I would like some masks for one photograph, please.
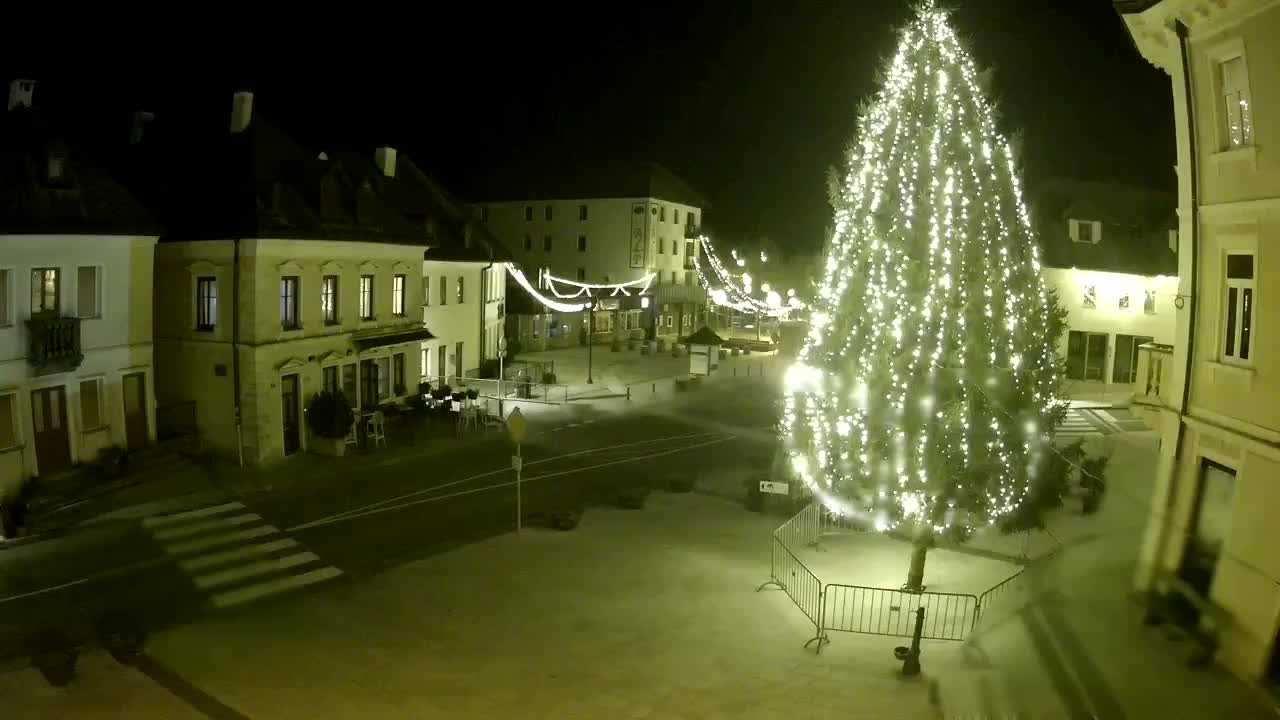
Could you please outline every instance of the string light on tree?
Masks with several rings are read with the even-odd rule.
[[[992,105],[980,89],[974,64],[932,0],[926,0],[903,31],[879,93],[859,119],[857,141],[851,145],[835,211],[833,240],[817,290],[809,331],[792,372],[781,425],[789,467],[833,513],[861,518],[878,529],[907,531],[916,539],[907,587],[922,588],[925,552],[939,533],[964,538],[975,529],[1010,515],[1022,505],[1048,453],[1049,433],[1064,410],[1055,398],[1059,373],[1055,347],[1063,328],[1061,311],[1046,287],[1021,193],[1012,149],[996,128]]]

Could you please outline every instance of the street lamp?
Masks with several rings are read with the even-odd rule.
[[[588,373],[587,384],[593,384],[592,371],[592,352],[594,328],[594,320],[596,300],[593,297],[588,304],[588,310],[589,314],[588,323],[587,343],[588,347]]]

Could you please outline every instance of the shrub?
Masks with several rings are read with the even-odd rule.
[[[347,437],[354,419],[354,414],[343,394],[339,392],[324,391],[314,395],[307,409],[307,422],[311,430],[322,438],[339,439]]]
[[[465,397],[470,400],[475,400],[479,398],[479,393],[477,389],[472,388],[465,391]]]

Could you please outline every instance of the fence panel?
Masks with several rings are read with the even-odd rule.
[[[774,534],[787,548],[798,548],[816,543],[819,537],[822,510],[818,504],[812,503],[776,529]]]
[[[847,632],[909,637],[913,636],[916,610],[920,607],[926,608],[922,639],[963,640],[974,625],[979,600],[974,595],[943,593],[913,593],[897,590],[828,583],[823,590],[824,606],[822,629]]]
[[[1006,580],[982,593],[978,599],[978,610],[974,619],[974,628],[982,621],[991,622],[995,611],[1007,611],[1021,606],[1028,599],[1027,586],[1025,580],[1025,568]]]

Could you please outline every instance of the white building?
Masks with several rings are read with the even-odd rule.
[[[112,445],[136,450],[156,440],[153,384],[151,292],[152,259],[158,231],[142,207],[100,168],[66,144],[46,116],[31,106],[36,83],[19,79],[10,86],[9,105],[0,135],[4,174],[0,179],[0,331],[0,501],[15,491],[27,477],[52,477],[76,464],[95,459],[101,449]]]
[[[1067,377],[1076,393],[1095,386],[1103,392],[1116,387],[1126,396],[1137,379],[1138,348],[1146,343],[1171,344],[1174,338],[1177,288],[1177,265],[1173,194],[1113,183],[1055,180],[1043,183],[1033,191],[1032,219],[1043,250],[1046,280],[1067,313],[1067,328],[1058,351],[1066,362]]]
[[[605,302],[596,313],[594,342],[604,342],[641,330],[648,336],[687,336],[704,322],[706,299],[693,270],[694,237],[708,203],[677,176],[658,164],[631,165],[619,162],[596,172],[544,171],[524,177],[496,179],[482,202],[475,203],[483,222],[506,247],[529,278],[540,278],[544,272],[569,280],[601,284],[626,282],[653,275],[647,302],[637,296]],[[524,298],[524,290],[515,289],[510,303],[513,317],[507,333],[518,336],[526,348],[579,344],[585,341],[586,313],[556,314]]]
[[[1280,0],[1117,0],[1115,4],[1142,55],[1169,75],[1177,142],[1180,304],[1172,352],[1151,352],[1142,358],[1149,376],[1161,379],[1134,400],[1161,435],[1161,455],[1135,582],[1139,589],[1176,597],[1195,626],[1211,614],[1220,617],[1216,659],[1241,677],[1280,690],[1280,527],[1275,521],[1280,510],[1280,324],[1271,290],[1280,287],[1280,48]]]
[[[205,445],[252,463],[269,462],[308,448],[308,435],[302,422],[307,401],[321,389],[341,390],[360,412],[417,393],[420,342],[430,337],[418,307],[422,292],[422,258],[430,240],[427,226],[411,222],[397,209],[383,180],[395,175],[386,155],[380,155],[381,170],[305,151],[271,125],[252,115],[252,96],[242,92],[235,97],[230,135],[209,139],[212,151],[195,158],[176,156],[161,146],[152,149],[182,167],[162,164],[152,169],[151,179],[179,196],[156,191],[172,218],[164,241],[157,247],[155,268],[157,393],[163,403],[193,402]]]

